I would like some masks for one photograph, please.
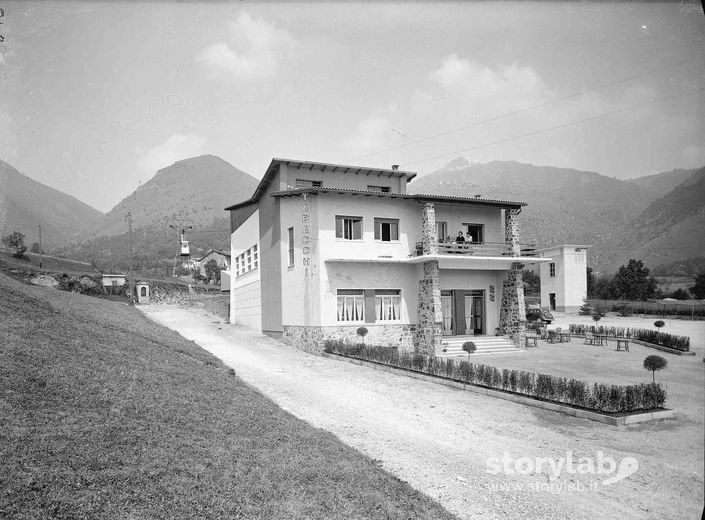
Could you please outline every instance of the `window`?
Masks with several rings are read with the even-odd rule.
[[[367,191],[377,192],[384,193],[389,193],[392,189],[388,186],[382,186],[368,185],[367,187]]]
[[[466,242],[480,243],[484,242],[484,225],[480,224],[462,224],[466,229]]]
[[[358,240],[362,239],[362,217],[336,216],[336,238],[340,238],[350,240]]]
[[[399,223],[399,219],[392,219],[374,218],[375,228],[374,236],[375,240],[388,241],[395,241],[399,240],[399,235],[398,231]]]
[[[258,245],[254,245],[236,256],[234,266],[235,264],[235,272],[236,276],[242,275],[258,267]]]
[[[295,189],[296,188],[303,188],[318,187],[322,187],[322,181],[318,181],[302,179],[296,179]]]
[[[448,237],[447,228],[447,223],[438,221],[436,223],[436,228],[438,240],[439,244],[441,242],[445,242],[447,237]]]
[[[555,277],[556,275],[556,264],[553,262],[552,261],[549,265],[549,276],[551,277]]]
[[[364,290],[341,290],[343,289],[337,291],[337,321],[343,322],[364,321]]]
[[[294,228],[289,226],[288,231],[288,266],[294,266]]]
[[[375,319],[382,321],[401,321],[401,298],[399,290],[375,290]]]

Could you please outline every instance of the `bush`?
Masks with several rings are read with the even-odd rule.
[[[641,341],[674,349],[685,352],[690,351],[690,338],[686,336],[679,336],[666,333],[661,333],[655,330],[647,329],[634,329],[619,327],[610,327],[580,324],[570,324],[569,329],[572,334],[579,335],[584,335],[587,331],[600,334],[604,334],[613,337],[624,337],[636,339]]]
[[[418,352],[398,352],[396,347],[367,346],[348,344],[341,340],[325,340],[323,350],[346,356],[364,359],[489,388],[508,391],[545,400],[609,413],[656,409],[663,408],[666,400],[666,390],[656,383],[624,386],[599,384],[589,385],[584,381],[522,371],[502,369],[482,364],[474,364],[464,360],[457,363],[453,360],[427,356]],[[571,331],[578,328],[582,326],[571,325]],[[626,333],[630,333],[629,329],[622,329]],[[664,359],[658,356],[648,357]]]

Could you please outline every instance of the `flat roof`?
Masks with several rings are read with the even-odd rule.
[[[248,200],[240,202],[225,208],[226,211],[240,208],[251,204],[257,202],[272,180],[279,166],[283,164],[288,166],[292,166],[298,169],[303,169],[307,168],[311,171],[315,170],[347,173],[384,176],[406,178],[407,183],[417,176],[416,172],[401,170],[393,168],[388,169],[346,165],[280,158],[273,158],[270,163],[263,177],[252,195]]]
[[[386,192],[378,192],[346,188],[324,187],[307,187],[273,192],[271,196],[282,198],[296,196],[303,193],[321,193],[346,194],[371,197],[392,198],[410,200],[436,202],[472,204],[495,207],[518,209],[528,204],[524,202],[493,199],[489,199],[478,197],[463,197],[427,194],[405,194]]]

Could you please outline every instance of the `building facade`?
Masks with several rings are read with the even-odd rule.
[[[407,183],[416,176],[413,172],[287,160],[274,158],[251,199],[230,207],[232,256],[230,322],[247,326],[316,350],[326,338],[356,340],[359,327],[368,329],[367,343],[396,345],[403,349],[436,353],[444,336],[514,334],[522,329],[525,319],[521,270],[525,263],[542,262],[520,244],[518,218],[524,203],[473,198],[406,194]],[[460,230],[467,239],[463,242],[452,240]]]
[[[576,312],[583,303],[587,295],[587,249],[591,246],[581,245],[561,245],[537,250],[537,255],[543,258],[550,258],[549,262],[539,263],[539,269],[541,292],[541,307],[560,312]]]

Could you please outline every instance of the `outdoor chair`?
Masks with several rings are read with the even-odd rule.
[[[617,351],[623,350],[628,351],[629,351],[629,342],[628,338],[624,337],[618,337],[616,338],[617,344]]]
[[[588,345],[594,345],[595,343],[595,339],[593,333],[589,331],[586,331],[585,334],[585,344]]]

